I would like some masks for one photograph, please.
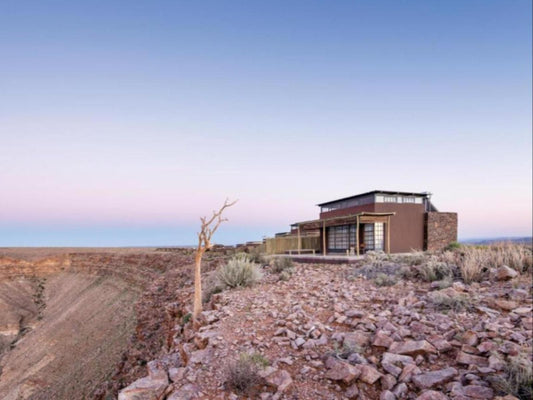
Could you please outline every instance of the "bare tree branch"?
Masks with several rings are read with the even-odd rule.
[[[222,207],[217,211],[213,211],[213,214],[209,220],[205,216],[200,218],[201,224],[201,228],[198,234],[198,245],[195,258],[195,288],[194,299],[193,320],[197,321],[199,315],[202,311],[201,264],[203,254],[213,246],[211,242],[212,237],[222,223],[228,221],[228,219],[221,217],[226,208],[233,206],[238,200],[232,201],[231,203],[227,197]]]

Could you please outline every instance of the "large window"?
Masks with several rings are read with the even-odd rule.
[[[355,246],[356,236],[356,226],[352,224],[353,225],[345,225],[339,226],[329,227],[327,231],[328,237],[328,249],[334,251],[345,251],[350,248]]]

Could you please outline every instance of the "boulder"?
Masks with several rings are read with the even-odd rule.
[[[515,270],[505,265],[504,265],[497,269],[496,274],[497,279],[501,281],[512,279],[518,276],[518,272]]]
[[[411,380],[417,386],[422,389],[429,389],[434,387],[448,382],[458,375],[458,371],[454,368],[447,368],[439,370],[428,372],[421,374],[413,376]]]

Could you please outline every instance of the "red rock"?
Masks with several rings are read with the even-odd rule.
[[[411,379],[413,383],[417,386],[422,389],[428,389],[445,383],[451,380],[458,375],[458,371],[454,368],[447,368],[441,370],[433,371],[413,376]]]
[[[412,376],[420,373],[420,369],[414,364],[407,364],[403,369],[398,379],[401,382],[408,382],[410,381]]]
[[[361,365],[360,368],[361,371],[358,379],[364,382],[369,384],[373,384],[382,377],[382,374],[378,372],[375,368],[369,365]]]
[[[484,357],[472,355],[464,352],[460,351],[457,356],[456,361],[457,363],[469,365],[475,365],[481,367],[487,367],[488,365],[488,360]]]
[[[467,331],[462,335],[462,342],[467,345],[472,346],[476,346],[478,343],[478,337],[477,333],[471,330]]]
[[[282,392],[288,387],[292,384],[292,379],[290,374],[286,371],[280,369],[267,376],[265,380],[268,385],[275,388],[278,392]]]
[[[176,391],[174,391],[166,400],[190,400],[197,399],[200,394],[200,389],[195,385],[190,383],[184,385]]]
[[[478,345],[477,348],[480,353],[486,353],[497,349],[497,344],[491,341],[484,341]]]
[[[396,400],[396,396],[390,391],[388,390],[384,390],[386,391],[381,392],[379,400]]]
[[[492,398],[494,394],[492,389],[488,387],[476,385],[468,385],[463,388],[465,394],[470,397],[472,398],[479,399],[490,399]]]
[[[366,347],[370,343],[370,338],[369,334],[362,332],[356,331],[354,332],[349,332],[344,335],[343,345],[347,348],[354,349]]]
[[[500,300],[495,300],[495,304],[501,309],[508,311],[510,311],[517,308],[518,306],[518,304],[516,302],[507,300],[503,300],[499,299]]]
[[[425,340],[415,341],[410,340],[402,342],[395,342],[389,347],[389,352],[398,354],[407,355],[414,355],[430,353],[437,353],[435,347]]]
[[[381,385],[383,389],[387,390],[391,390],[395,386],[397,382],[396,378],[392,375],[391,374],[387,374],[381,377]]]
[[[416,398],[416,400],[449,400],[449,398],[445,395],[443,393],[432,390],[428,390]]]
[[[433,335],[428,338],[428,342],[432,345],[440,352],[446,352],[452,349],[453,347],[449,342],[442,337],[438,335]]]
[[[383,347],[388,348],[392,345],[393,341],[390,337],[381,331],[378,331],[376,334],[372,343],[373,346],[378,347]]]
[[[329,369],[326,374],[326,378],[333,380],[341,380],[346,383],[349,383],[360,376],[361,370],[358,366],[354,366],[346,362],[330,357],[326,360],[326,365]]]

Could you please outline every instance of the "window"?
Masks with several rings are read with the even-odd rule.
[[[369,223],[364,225],[364,242],[366,250],[384,250],[384,223]]]
[[[384,202],[387,203],[396,203],[397,201],[396,196],[384,196]]]
[[[327,231],[328,239],[328,249],[333,250],[344,251],[350,248],[355,246],[356,232],[355,233],[356,227],[355,225],[344,225],[340,226],[329,227]]]
[[[415,203],[415,197],[404,197],[403,200],[404,203]]]

